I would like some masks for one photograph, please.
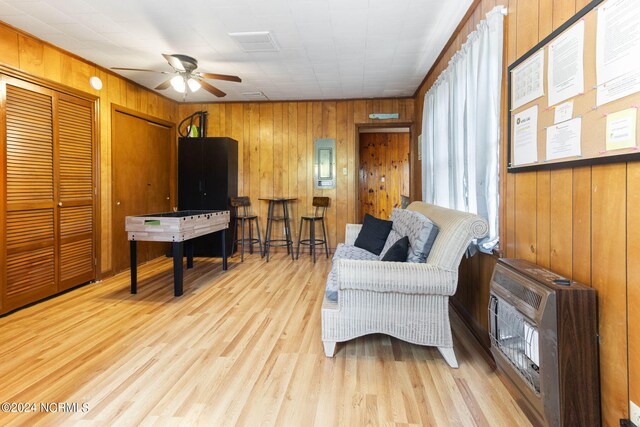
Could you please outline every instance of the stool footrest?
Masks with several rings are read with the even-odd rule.
[[[300,244],[305,245],[312,246],[323,245],[326,243],[325,240],[320,240],[316,239],[312,241],[311,239],[304,239],[299,241]]]
[[[262,243],[260,242],[262,241],[257,238],[247,238],[243,239],[237,239],[233,241],[234,245],[236,243],[243,243],[241,242],[250,243]]]
[[[292,240],[280,239],[272,239],[265,243],[265,244],[269,246],[288,246],[289,244],[293,244],[293,242]]]

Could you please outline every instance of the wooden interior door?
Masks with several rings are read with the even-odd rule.
[[[94,175],[93,110],[90,102],[65,95],[58,95],[58,105],[59,191],[58,203],[59,213],[60,265],[58,290],[64,290],[95,278],[96,262],[94,231],[95,224],[94,203],[95,192]]]
[[[118,272],[130,268],[129,244],[125,230],[125,217],[129,215],[137,215],[162,212],[170,210],[170,200],[166,198],[170,195],[171,147],[172,129],[123,112],[115,111],[113,115],[112,137],[113,215],[113,271]],[[141,263],[162,255],[166,252],[168,246],[159,243],[139,242],[138,247],[138,262]]]
[[[55,186],[53,113],[53,92],[27,83],[5,78],[6,98],[4,108],[6,116],[6,145],[4,150],[6,167],[6,219],[4,256],[6,267],[3,272],[4,294],[5,299],[3,310],[6,311],[56,293],[56,258],[57,234],[55,201],[58,195]]]
[[[125,225],[125,216],[149,213],[146,209],[147,202],[146,197],[146,122],[127,114],[116,112],[113,117],[112,136],[112,166],[113,192],[112,196],[113,208],[113,264],[115,273],[129,268],[129,247]],[[145,246],[141,243],[138,248],[139,260],[142,262],[146,260]]]
[[[147,175],[148,179],[147,192],[147,213],[157,213],[171,211],[170,200],[170,179],[171,137],[172,133],[170,128],[151,122],[147,122],[147,150],[148,154],[147,159],[147,163],[149,170]],[[169,249],[169,244],[152,243],[147,245],[147,255],[148,259],[153,259],[166,254]]]
[[[401,195],[409,195],[409,144],[410,136],[409,132],[401,133],[382,133],[361,133],[359,140],[359,217],[361,223],[366,213],[383,219],[389,219],[393,208],[401,207]]]

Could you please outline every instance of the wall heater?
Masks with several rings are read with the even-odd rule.
[[[533,424],[543,426],[600,426],[600,406],[596,295],[593,289],[569,280],[530,262],[514,259],[500,259],[495,267],[491,281],[489,307],[489,324],[492,352],[501,377]]]

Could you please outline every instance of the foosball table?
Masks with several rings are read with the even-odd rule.
[[[227,258],[225,246],[225,232],[229,225],[230,217],[230,211],[214,211],[186,210],[182,211],[134,216],[127,216],[125,220],[125,226],[130,244],[131,276],[131,294],[137,294],[137,241],[170,242],[172,245],[174,284],[174,295],[179,296],[183,294],[183,259],[186,250],[187,262],[187,268],[193,268],[193,239],[211,233],[222,232],[222,269],[227,271]]]

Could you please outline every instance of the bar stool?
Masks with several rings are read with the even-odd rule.
[[[262,257],[263,251],[262,242],[260,236],[260,230],[257,215],[251,213],[250,205],[251,206],[249,197],[233,197],[231,200],[231,205],[235,211],[235,218],[236,220],[233,232],[233,236],[232,251],[235,244],[236,250],[239,242],[241,245],[241,260],[243,263],[245,242],[249,245],[250,254],[253,254],[253,244],[258,243],[261,255]],[[239,225],[240,223],[242,235],[240,239],[236,239],[238,223]],[[257,238],[253,238],[252,223],[254,220],[257,232]],[[249,238],[245,238],[245,222],[248,222]],[[241,212],[239,208],[242,208]]]
[[[264,197],[258,199],[270,202],[269,203],[267,221],[267,226],[265,236],[264,254],[268,263],[269,259],[270,249],[273,246],[287,246],[287,254],[290,254],[294,261],[293,240],[290,228],[290,220],[288,210],[288,202],[297,199],[292,197]],[[280,239],[272,239],[273,221],[277,222],[282,221],[284,224],[284,238]],[[282,205],[282,215],[275,215],[275,207],[278,203]]]
[[[301,244],[310,246],[311,255],[312,255],[314,264],[316,261],[316,251],[315,247],[319,245],[324,245],[327,258],[329,257],[328,245],[324,220],[325,212],[329,204],[329,197],[314,197],[312,205],[315,208],[313,213],[301,217],[296,259],[299,259],[300,247]],[[309,221],[310,228],[309,239],[301,239],[302,235],[303,221]],[[323,240],[317,240],[315,237],[315,226],[316,222],[320,222],[322,226],[323,236]]]

